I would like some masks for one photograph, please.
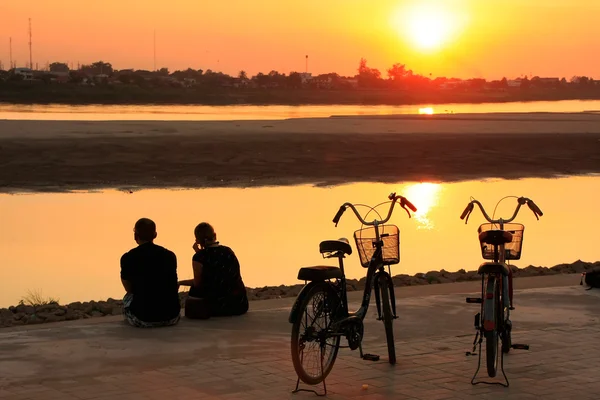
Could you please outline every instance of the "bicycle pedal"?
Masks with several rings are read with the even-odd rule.
[[[516,309],[515,308],[514,306],[510,306],[509,309],[510,310],[512,311]]]
[[[363,357],[364,360],[373,361],[379,361],[380,357],[379,355],[371,354],[364,354]]]
[[[510,347],[513,349],[518,350],[529,350],[529,348],[530,346],[526,344],[514,344]]]
[[[469,356],[474,356],[478,354],[475,352],[466,351],[466,354],[464,355]]]

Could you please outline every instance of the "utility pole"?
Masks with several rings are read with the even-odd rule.
[[[154,30],[153,43],[153,64],[154,70],[156,73],[156,30]]]
[[[31,22],[31,18],[29,18],[29,47],[30,69],[33,69],[32,54],[32,33]]]
[[[305,70],[306,68],[305,72],[308,73],[308,55],[306,55],[305,58]]]
[[[12,50],[12,37],[10,37],[9,40],[9,63],[10,61],[9,69],[12,69],[13,67]]]

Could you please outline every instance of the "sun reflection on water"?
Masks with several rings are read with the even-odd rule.
[[[424,182],[410,185],[405,188],[405,197],[415,205],[417,209],[417,213],[414,213],[414,218],[418,221],[420,225],[418,229],[432,229],[435,227],[433,222],[427,217],[430,211],[433,207],[438,206],[439,196],[442,186],[436,183]]]

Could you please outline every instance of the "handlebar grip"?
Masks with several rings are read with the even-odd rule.
[[[408,206],[413,212],[417,212],[417,208],[408,200],[409,199],[403,198],[403,201],[404,205]]]
[[[465,209],[460,217],[461,221],[462,220],[473,210],[474,206],[474,204],[473,203],[469,203]]]
[[[341,217],[345,211],[346,210],[345,206],[340,206],[340,208],[334,218],[332,222],[336,224],[336,227]]]
[[[543,216],[543,213],[537,205],[531,200],[529,200],[527,204],[528,204],[529,207],[536,215]]]

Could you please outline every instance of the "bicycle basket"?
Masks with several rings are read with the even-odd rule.
[[[398,227],[394,225],[379,225],[378,228],[383,244],[382,252],[384,265],[394,265],[399,263],[400,254],[399,251],[399,241],[400,233]],[[375,244],[376,236],[374,227],[368,227],[355,231],[354,237],[359,254],[361,266],[367,268],[375,251]]]
[[[512,242],[505,244],[505,260],[519,260],[521,256],[524,229],[524,225],[515,223],[504,223],[504,231],[510,232],[513,237]],[[494,246],[490,245],[486,243],[480,242],[482,257],[487,260],[494,260]],[[496,230],[500,230],[500,225],[498,224],[485,223],[480,226],[478,230],[478,235],[485,231]]]

